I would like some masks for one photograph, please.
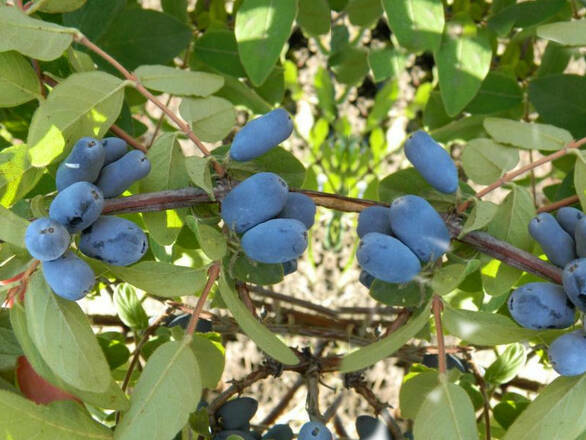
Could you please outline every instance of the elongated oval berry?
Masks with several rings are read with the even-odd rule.
[[[37,219],[28,225],[25,235],[25,244],[28,251],[33,257],[41,261],[47,261],[54,260],[62,256],[66,252],[69,247],[71,238],[69,233],[63,225],[52,219],[46,217]]]
[[[262,437],[262,440],[293,440],[294,435],[292,430],[288,424],[276,424],[269,429]]]
[[[577,222],[574,232],[574,237],[576,248],[576,252],[578,257],[582,258],[586,257],[586,216]]]
[[[582,311],[586,311],[586,258],[582,258],[573,261],[566,265],[563,271],[562,277],[563,285],[566,294],[575,306]]]
[[[70,233],[80,232],[88,227],[96,221],[101,214],[104,204],[104,198],[100,189],[91,183],[85,182],[76,182],[66,188],[58,194],[50,205],[49,214],[51,218],[57,221],[66,227]]]
[[[526,328],[533,329],[556,329],[567,328],[573,324],[575,312],[574,307],[566,295],[562,286],[551,283],[541,282],[527,283],[513,291],[508,300],[508,308],[511,315],[517,323]]]
[[[74,146],[72,150],[65,160],[59,165],[56,176],[56,186],[58,191],[61,191],[71,184],[79,181],[94,182],[98,177],[104,163],[105,156],[105,152],[101,142],[96,139],[89,137],[82,137]]]
[[[368,415],[362,415],[357,418],[355,424],[357,433],[360,440],[393,440],[393,437],[388,428],[381,420]]]
[[[554,217],[548,213],[540,213],[529,222],[529,233],[540,245],[551,263],[561,267],[564,266],[576,258],[574,239],[562,228]]]
[[[262,155],[270,150],[289,137],[293,130],[293,122],[288,112],[280,107],[268,113],[249,122],[236,134],[230,149],[230,158],[236,161],[247,161],[252,160]]]
[[[388,235],[393,235],[389,215],[389,208],[381,206],[371,206],[361,211],[359,215],[357,229],[358,236],[362,237],[368,233],[373,232],[377,232]]]
[[[443,220],[434,208],[423,198],[413,195],[405,195],[394,200],[390,208],[390,221],[392,230],[395,236],[415,253],[422,262],[428,262],[437,260],[449,249],[450,241],[450,234]]]
[[[365,270],[361,270],[359,277],[359,282],[364,286],[369,289],[370,289],[375,279],[375,277],[371,275],[366,271]]]
[[[418,130],[409,137],[404,146],[406,156],[416,169],[429,184],[437,190],[443,193],[450,194],[456,192],[458,188],[458,174],[456,166],[448,152],[439,145],[429,134],[422,130]]]
[[[309,229],[313,226],[316,212],[316,205],[312,199],[304,194],[295,192],[289,192],[288,194],[286,203],[284,207],[278,215],[279,218],[290,218],[299,220]]]
[[[272,219],[258,225],[250,229],[242,236],[241,245],[246,255],[253,260],[265,263],[284,263],[288,261],[296,259],[303,254],[307,246],[307,232],[304,224],[295,219]]]
[[[228,193],[222,202],[221,215],[227,226],[238,233],[242,233],[255,226],[278,215],[286,204],[288,193],[288,187],[285,181],[276,174],[268,172],[261,172],[246,179]]]
[[[145,233],[134,223],[130,221],[119,217],[111,216],[102,216],[88,228],[82,232],[79,243],[79,248],[85,255],[105,262],[112,265],[121,266],[126,266],[139,261],[148,249],[148,242]]]
[[[44,276],[48,284],[55,293],[61,297],[69,300],[76,301],[84,297],[92,290],[95,283],[95,275],[90,266],[71,251],[68,251],[59,258],[55,260],[43,262],[42,268]]]
[[[283,267],[283,271],[285,276],[295,272],[295,270],[296,272],[298,267],[298,263],[296,259],[288,261],[282,263]]]
[[[577,224],[579,220],[583,218],[585,214],[582,211],[572,207],[562,207],[557,211],[556,218],[561,226],[570,236],[574,237],[574,232]]]
[[[216,418],[221,419],[221,424],[224,430],[248,430],[250,421],[258,409],[258,402],[256,399],[249,397],[240,397],[231,400],[223,404],[216,412]]]
[[[127,146],[126,142],[122,139],[117,137],[110,137],[106,138],[102,138],[101,142],[105,151],[105,155],[104,166],[105,166],[119,159],[124,156],[127,152]]]
[[[143,178],[150,172],[151,166],[150,162],[146,155],[140,150],[132,150],[119,159],[111,163],[103,168],[96,183],[103,193],[105,198],[110,198],[119,196],[135,182]]]
[[[298,435],[298,440],[333,440],[332,434],[328,428],[324,425],[318,422],[311,421],[306,423],[302,426]]]
[[[357,252],[357,258],[361,268],[378,279],[392,283],[405,283],[412,280],[421,270],[421,265],[416,255],[406,246],[401,242],[393,237],[375,232],[371,232],[362,237]]]
[[[581,329],[562,335],[554,340],[551,344],[548,351],[548,355],[550,362],[557,373],[563,376],[575,376],[580,375],[586,372],[586,335],[582,329]]]

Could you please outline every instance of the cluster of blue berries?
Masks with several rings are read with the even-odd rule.
[[[369,288],[375,278],[390,283],[406,283],[414,279],[421,270],[422,264],[430,264],[436,261],[449,249],[451,235],[440,215],[425,199],[415,195],[405,195],[394,200],[390,207],[375,206],[364,209],[359,215],[357,233],[361,239],[357,253],[357,258],[362,270],[360,277],[360,282]],[[426,132],[419,130],[406,141],[404,149],[407,157],[415,168],[430,185],[440,192],[451,194],[458,190],[458,176],[456,166],[448,153]]]
[[[101,215],[105,198],[117,197],[136,181],[146,176],[150,170],[150,161],[141,151],[135,150],[128,152],[126,143],[121,139],[114,137],[99,140],[85,136],[77,142],[68,156],[58,167],[56,178],[58,193],[50,205],[49,216],[34,220],[27,229],[25,239],[26,248],[32,256],[42,262],[43,274],[51,289],[58,295],[69,300],[79,300],[92,290],[95,283],[95,274],[89,265],[69,249],[73,233],[81,233],[78,245],[79,250],[88,256],[113,265],[125,266],[140,260],[148,248],[148,242],[145,234],[136,224],[123,218]]]
[[[575,307],[582,312],[586,311],[586,218],[583,212],[573,207],[560,208],[555,217],[547,213],[541,213],[531,220],[529,227],[530,235],[538,242],[551,263],[564,268],[562,277],[563,287],[554,283],[540,282],[528,283],[514,290],[508,299],[508,308],[512,317],[523,327],[533,329],[565,329],[575,324]],[[586,334],[582,328],[573,332],[562,335],[551,343],[548,354],[551,364],[560,375],[568,376],[579,375],[586,372]]]
[[[241,245],[244,252],[250,259],[261,263],[282,264],[285,275],[294,272],[297,268],[297,260],[307,248],[307,230],[313,227],[316,207],[312,199],[303,194],[289,191],[287,183],[278,175],[270,172],[261,172],[246,179],[229,192],[222,201],[221,214],[226,226],[235,233],[241,234]],[[236,135],[230,149],[230,159],[237,161],[245,161],[252,160],[264,154],[289,137],[294,127],[290,116],[284,109],[276,109],[246,124]]]

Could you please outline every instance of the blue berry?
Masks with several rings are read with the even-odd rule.
[[[258,408],[258,402],[256,399],[249,397],[240,397],[229,401],[222,405],[216,412],[216,418],[220,419],[224,430],[249,430],[249,421],[251,420]]]
[[[230,149],[230,158],[236,161],[247,161],[252,160],[262,155],[270,150],[289,137],[293,130],[293,123],[291,117],[288,112],[281,108],[278,108],[247,123],[235,136]]]
[[[47,261],[54,260],[62,256],[68,250],[70,243],[70,234],[64,226],[55,220],[46,218],[40,218],[30,223],[25,234],[25,244],[28,251],[34,258],[43,261]]]
[[[549,347],[548,356],[551,363],[555,371],[562,376],[575,376],[580,375],[586,372],[586,336],[583,330],[581,329],[563,335],[554,340]]]
[[[573,261],[566,265],[562,273],[563,286],[566,294],[575,306],[582,311],[586,311],[586,258],[582,258]]]
[[[286,204],[282,210],[278,215],[279,218],[289,218],[296,219],[302,222],[308,230],[313,226],[316,212],[316,206],[312,199],[304,194],[296,192],[289,192],[287,198]]]
[[[580,219],[584,217],[584,213],[576,208],[570,207],[562,207],[557,211],[556,218],[559,223],[564,230],[573,237],[576,225]]]
[[[283,267],[283,271],[285,276],[290,274],[296,272],[298,267],[298,263],[296,259],[294,260],[287,261],[283,263],[282,262]]]
[[[406,246],[398,240],[390,236],[375,232],[372,232],[367,234],[361,239],[357,253],[357,258],[360,265],[363,269],[376,278],[391,283],[405,283],[410,281],[421,271],[421,265],[416,255]]]
[[[49,214],[51,218],[57,221],[66,227],[70,233],[80,232],[88,227],[96,221],[101,214],[104,203],[104,198],[100,189],[94,185],[88,182],[76,182],[66,188],[58,194],[50,205]]]
[[[446,356],[446,363],[448,369],[456,368],[464,373],[468,371],[462,360],[453,355],[448,353]],[[439,360],[437,354],[424,354],[423,358],[421,363],[429,368],[433,368],[437,369],[439,365]]]
[[[393,437],[388,428],[381,420],[367,415],[362,415],[357,417],[355,425],[356,426],[356,430],[360,440],[393,440]]]
[[[359,278],[359,282],[364,286],[369,289],[372,285],[375,279],[375,277],[371,275],[367,272],[367,271],[363,270],[360,273]]]
[[[512,292],[508,301],[508,308],[511,315],[517,323],[526,328],[539,330],[542,329],[556,329],[567,328],[573,324],[575,312],[574,307],[566,295],[562,287],[553,283],[535,282],[523,285]]]
[[[117,137],[110,137],[104,138],[101,141],[105,151],[105,155],[104,166],[105,166],[119,159],[127,153],[127,145],[125,141]]]
[[[224,430],[219,432],[213,436],[213,440],[227,440],[230,436],[235,435],[240,437],[244,440],[258,440],[252,431],[247,431],[248,427],[246,430]]]
[[[422,262],[432,262],[438,259],[449,249],[450,241],[450,234],[442,218],[426,200],[418,196],[412,195],[405,195],[394,200],[390,208],[390,221],[393,232],[396,237],[413,251]]]
[[[307,246],[307,232],[304,224],[297,220],[293,219],[272,219],[256,226],[246,232],[243,236],[241,242],[242,248],[247,256],[253,260],[265,263],[284,263],[291,260],[297,259],[305,250]]]
[[[311,421],[306,423],[302,426],[298,435],[298,440],[333,440],[333,437],[329,429],[324,425],[318,422]]]
[[[372,206],[365,209],[360,212],[358,220],[357,233],[360,238],[371,232],[376,232],[388,235],[393,235],[389,215],[389,208],[381,206]]]
[[[288,424],[276,424],[269,429],[262,437],[262,440],[293,440],[294,434],[292,430]]]
[[[547,213],[541,213],[532,219],[529,225],[529,233],[540,245],[551,263],[561,267],[564,266],[576,258],[574,239],[563,229],[552,215]]]
[[[411,135],[404,145],[405,153],[408,159],[427,182],[437,190],[443,193],[450,194],[456,192],[458,188],[458,174],[457,169],[453,161],[448,152],[441,147],[429,134],[422,130],[419,130]]]
[[[79,244],[79,249],[86,255],[112,265],[121,266],[126,266],[134,263],[140,260],[148,248],[148,243],[147,238],[143,231],[134,223],[125,219],[113,216],[101,216],[96,222],[87,229],[82,232]]]
[[[101,142],[96,139],[89,137],[83,137],[74,146],[72,150],[65,160],[59,165],[56,176],[56,184],[58,192],[64,190],[67,186],[80,181],[93,182],[97,179],[104,162],[105,156],[105,152]]]
[[[221,215],[227,226],[238,233],[242,233],[253,227],[278,215],[285,206],[288,195],[288,187],[285,181],[274,173],[264,172],[253,175],[243,181],[228,193],[222,202]]]
[[[92,290],[95,283],[95,276],[93,271],[90,266],[71,251],[68,251],[57,259],[50,261],[45,261],[42,266],[44,276],[48,284],[55,293],[61,297],[68,300],[75,301],[84,297]]]
[[[576,252],[578,257],[582,258],[586,257],[586,216],[577,222],[574,232],[574,236],[576,247]]]
[[[135,182],[143,178],[150,172],[151,166],[150,162],[146,155],[140,150],[132,150],[119,159],[109,164],[102,169],[96,184],[102,190],[105,199],[119,196]]]

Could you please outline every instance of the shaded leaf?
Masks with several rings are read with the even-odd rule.
[[[172,67],[159,65],[142,65],[133,72],[143,84],[147,88],[175,95],[190,95],[206,97],[220,89],[224,83],[223,77],[213,74],[205,72],[196,72],[188,70],[177,69]]]
[[[566,21],[546,24],[542,25],[537,28],[537,35],[542,38],[553,41],[560,44],[568,46],[586,46],[586,19],[582,19],[580,20]]]
[[[297,17],[297,22],[304,31],[311,35],[320,35],[327,34],[330,29],[330,7],[327,2],[327,0],[299,0],[299,9]]]
[[[187,98],[182,100],[179,109],[180,114],[186,121],[190,122],[194,132],[202,141],[213,142],[219,141],[227,136],[234,126],[235,122],[235,110],[231,102],[225,99],[214,96],[197,99]]]
[[[558,150],[562,148],[573,139],[571,134],[567,131],[563,129],[549,125],[536,123],[528,123],[499,118],[486,118],[484,121],[484,127],[491,137],[498,142],[509,144],[525,149],[530,149],[551,151]]]
[[[234,32],[230,30],[210,28],[200,37],[196,41],[194,47],[194,56],[219,72],[236,77],[243,77],[246,75],[238,54],[238,48]]]
[[[505,172],[510,170],[516,166],[519,160],[519,154],[517,149],[501,145],[490,139],[478,138],[468,142],[462,155],[462,165],[466,173],[474,182],[485,185],[489,185],[501,177]]]
[[[36,98],[40,98],[40,83],[36,74],[30,63],[19,53],[11,51],[0,52],[0,107],[13,107],[29,101]]]

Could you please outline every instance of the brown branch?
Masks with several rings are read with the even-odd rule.
[[[322,314],[333,318],[337,318],[337,313],[333,312],[332,310],[322,306],[287,295],[281,294],[260,286],[248,285],[248,290],[256,294],[266,297],[278,300],[303,307],[307,309],[315,311]]]
[[[579,198],[577,195],[573,195],[558,201],[542,207],[538,209],[538,212],[549,212],[554,211],[563,207],[571,205],[579,202]]]
[[[30,59],[35,72],[39,80],[40,93],[43,98],[46,98],[47,94],[47,92],[43,84],[43,77],[38,60],[34,59]]]
[[[438,356],[439,374],[445,375],[447,371],[447,364],[443,331],[441,317],[441,313],[443,309],[443,304],[441,298],[437,295],[433,295],[432,305],[433,313],[435,324],[437,337],[438,349]]]
[[[191,317],[186,330],[186,335],[192,335],[195,331],[199,317],[202,311],[204,305],[213,285],[218,277],[220,273],[221,268],[221,264],[215,262],[208,270],[208,278],[205,286],[192,313]]]
[[[253,316],[258,319],[258,314],[255,305],[250,296],[248,286],[244,283],[237,283],[237,289],[239,296],[241,300]]]

